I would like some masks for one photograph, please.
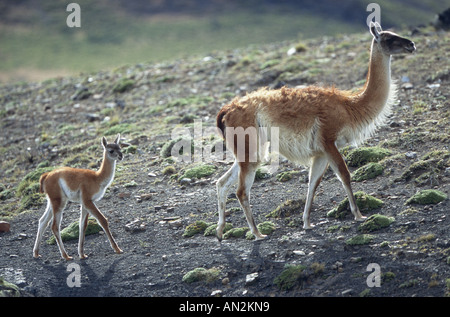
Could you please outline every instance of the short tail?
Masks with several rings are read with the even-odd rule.
[[[224,106],[219,112],[216,118],[216,125],[219,131],[224,140],[226,138],[225,133],[225,127],[224,117],[227,113],[228,111],[228,107]]]
[[[43,174],[42,174],[39,180],[40,186],[40,193],[44,193],[45,192],[44,183],[45,180],[49,173],[48,172]]]

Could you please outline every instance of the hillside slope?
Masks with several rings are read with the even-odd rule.
[[[449,33],[429,31],[412,36],[417,48],[415,55],[394,57],[392,64],[392,76],[399,84],[398,100],[387,125],[364,145],[370,147],[379,146],[391,152],[381,163],[384,172],[375,178],[353,183],[354,191],[363,191],[383,201],[383,206],[363,214],[379,214],[396,219],[388,227],[371,232],[371,241],[363,245],[349,245],[349,240],[362,232],[349,215],[339,220],[325,215],[345,198],[342,186],[330,171],[326,173],[313,206],[312,222],[318,224],[314,230],[306,232],[301,228],[302,202],[292,211],[273,219],[265,216],[285,202],[306,196],[307,170],[283,160],[274,175],[263,175],[255,182],[252,193],[252,202],[257,223],[269,221],[277,227],[266,241],[255,242],[240,238],[230,238],[219,244],[214,236],[196,234],[191,237],[182,236],[187,227],[199,220],[209,224],[217,222],[215,182],[230,166],[225,160],[209,162],[182,162],[167,155],[167,148],[177,127],[194,136],[201,123],[203,148],[215,145],[218,139],[213,128],[217,111],[234,97],[263,86],[332,85],[342,89],[350,89],[364,85],[369,56],[370,34],[362,34],[322,38],[301,42],[282,42],[215,53],[209,56],[192,57],[165,63],[125,66],[115,70],[49,80],[42,82],[0,86],[1,122],[0,217],[11,222],[11,232],[0,234],[0,276],[20,286],[26,294],[38,296],[209,296],[213,293],[228,296],[442,296],[449,293],[450,265],[449,199],[436,204],[405,204],[418,190],[434,188],[449,195],[449,180],[450,48]],[[84,245],[89,257],[86,261],[75,260],[81,267],[81,288],[67,287],[67,264],[60,260],[56,245],[42,245],[42,259],[33,260],[32,251],[38,220],[45,208],[43,197],[37,193],[37,179],[42,171],[63,165],[96,169],[101,157],[100,138],[104,135],[111,139],[117,132],[122,134],[126,157],[118,166],[115,180],[103,200],[98,205],[111,222],[110,227],[124,253],[118,256],[112,252],[103,234],[88,236]],[[188,283],[182,280],[186,273],[201,267],[217,273],[217,280]],[[234,196],[230,194],[228,221],[236,228],[247,226]],[[379,264],[383,278],[381,287],[370,288],[366,282],[370,263]],[[304,269],[288,286],[278,280],[286,265]],[[191,168],[200,165],[213,166],[204,177],[182,177]],[[63,227],[78,219],[79,206],[71,204],[66,209]],[[65,246],[70,255],[76,256],[76,241],[68,241]],[[297,47],[297,53],[288,56],[287,50]]]
[[[258,1],[240,1],[168,0],[144,2],[140,1],[79,0],[81,27],[68,28],[66,21],[70,13],[66,11],[67,0],[22,0],[0,2],[0,55],[2,59],[0,66],[0,82],[44,80],[50,78],[114,68],[124,64],[136,64],[142,62],[161,62],[201,53],[245,46],[266,44],[276,41],[360,32],[364,31],[367,14],[367,0],[350,0],[339,2],[329,0],[319,1],[276,1],[272,0]],[[428,24],[438,12],[442,12],[445,8],[440,0],[411,0],[393,1],[383,0],[378,2],[381,7],[381,22],[386,27]]]

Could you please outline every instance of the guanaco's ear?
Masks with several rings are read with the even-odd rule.
[[[102,137],[102,144],[105,149],[107,145],[107,141],[105,137]]]
[[[370,31],[373,36],[378,43],[380,39],[380,32],[382,32],[382,29],[379,23],[375,22],[375,23],[371,21],[370,26]]]
[[[120,140],[120,133],[119,133],[116,138],[114,142],[115,144],[119,144]]]

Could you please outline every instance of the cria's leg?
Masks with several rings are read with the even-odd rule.
[[[84,246],[85,234],[88,222],[88,211],[82,206],[81,206],[80,210],[81,216],[80,214],[79,229],[79,243],[78,248],[79,258],[82,259],[87,258],[86,254],[84,252]]]
[[[36,258],[40,257],[39,252],[40,243],[42,239],[43,234],[48,226],[52,218],[53,214],[52,209],[52,205],[48,197],[47,198],[47,206],[45,211],[41,218],[39,220],[38,230],[33,250],[33,254],[35,258]]]
[[[334,144],[332,144],[327,146],[327,152],[329,156],[330,162],[331,167],[342,183],[347,194],[350,206],[351,211],[357,221],[364,221],[365,217],[361,214],[357,205],[353,192],[351,188],[351,176],[346,164],[343,158]]]
[[[114,249],[116,253],[123,253],[123,251],[119,248],[110,231],[109,228],[108,222],[106,218],[91,200],[86,200],[84,201],[83,202],[83,207],[87,209],[91,215],[95,218],[106,234],[108,238],[112,248]]]
[[[67,201],[62,198],[58,197],[59,198],[52,198],[51,200],[53,211],[54,216],[53,217],[52,230],[54,235],[62,257],[67,260],[71,260],[72,259],[66,252],[61,238],[60,231],[60,227],[63,214],[63,209],[65,208]]]
[[[248,224],[257,241],[258,240],[266,238],[266,235],[261,234],[257,228],[256,224],[253,217],[249,201],[250,201],[250,191],[255,177],[256,171],[258,164],[256,163],[240,162],[239,165],[240,169],[239,170],[237,196],[241,206],[244,211],[246,218]]]
[[[236,161],[229,170],[217,181],[216,188],[217,188],[218,204],[219,218],[218,225],[216,231],[217,237],[220,242],[223,236],[223,232],[225,225],[225,216],[226,204],[227,196],[231,187],[237,182],[239,167]]]
[[[309,184],[306,202],[303,215],[303,223],[304,221],[303,228],[306,229],[311,229],[314,227],[310,222],[310,213],[312,205],[314,198],[314,194],[317,188],[321,181],[323,175],[325,171],[328,166],[328,158],[325,156],[317,156],[312,158],[312,162],[309,173]]]

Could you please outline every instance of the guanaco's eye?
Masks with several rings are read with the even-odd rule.
[[[112,154],[114,153],[114,150],[109,150],[109,153]]]

